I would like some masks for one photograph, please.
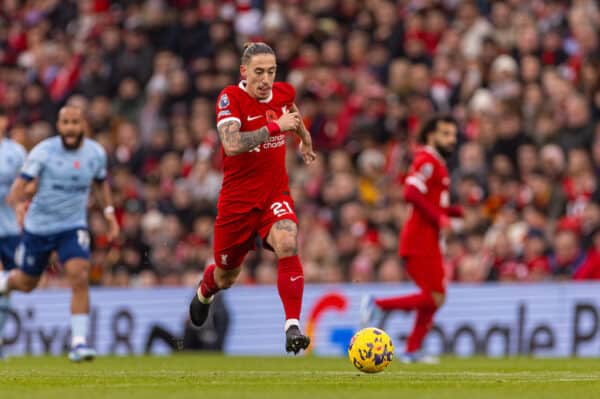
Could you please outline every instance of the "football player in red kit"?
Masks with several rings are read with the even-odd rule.
[[[258,42],[245,45],[241,61],[240,71],[243,80],[237,85],[227,86],[218,97],[216,106],[217,126],[224,158],[224,178],[217,206],[218,215],[215,222],[213,247],[215,263],[208,266],[204,271],[202,280],[190,305],[190,316],[194,325],[201,326],[205,321],[214,295],[219,291],[231,287],[240,273],[243,260],[249,250],[253,250],[256,236],[262,239],[265,247],[274,251],[278,258],[278,290],[285,314],[286,351],[296,353],[308,347],[310,339],[301,332],[299,323],[304,285],[303,269],[297,254],[297,220],[294,209],[294,203],[289,190],[285,163],[286,145],[286,133],[293,132],[300,138],[300,148],[304,161],[308,164],[316,158],[309,133],[306,129],[294,101],[296,91],[289,83],[275,82],[276,60],[274,52],[267,44]]]
[[[377,299],[370,296],[365,296],[361,302],[361,324],[366,325],[373,323],[382,315],[382,311],[402,310],[407,311],[416,310],[415,325],[407,340],[406,353],[399,358],[405,362],[437,362],[435,358],[424,355],[420,350],[424,339],[431,327],[434,315],[444,302],[446,291],[442,252],[440,246],[440,239],[447,235],[450,229],[450,217],[462,217],[462,209],[458,206],[450,206],[449,190],[450,180],[445,160],[454,150],[457,140],[457,123],[449,116],[437,116],[426,122],[421,131],[419,139],[424,146],[417,151],[405,182],[404,193],[405,200],[412,205],[412,212],[402,230],[399,242],[399,255],[403,258],[406,271],[420,289],[419,293],[403,296]]]

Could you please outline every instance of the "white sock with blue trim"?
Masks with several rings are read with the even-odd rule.
[[[8,278],[9,272],[5,271],[0,271],[0,294],[5,294],[7,290],[8,282]]]
[[[73,347],[78,346],[76,345],[86,344],[87,340],[86,338],[88,330],[89,314],[72,314],[71,317],[71,332],[72,336],[71,345]]]

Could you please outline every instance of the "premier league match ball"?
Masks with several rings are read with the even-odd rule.
[[[382,371],[392,362],[394,349],[392,341],[386,332],[378,328],[370,327],[358,331],[351,339],[348,349],[348,354],[350,362],[359,370],[366,373],[377,373]]]

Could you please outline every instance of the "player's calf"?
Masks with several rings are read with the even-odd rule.
[[[34,281],[30,279],[24,279],[19,283],[15,284],[18,288],[18,290],[25,293],[29,293],[33,291],[37,286],[37,281]]]
[[[0,272],[0,294],[7,293],[14,290],[26,293],[33,291],[37,286],[40,279],[40,276],[31,276],[25,273],[20,269],[15,269],[5,272]]]

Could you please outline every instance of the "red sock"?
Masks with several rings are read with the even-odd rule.
[[[415,324],[407,340],[406,347],[406,352],[409,353],[419,350],[426,335],[432,327],[432,323],[434,315],[437,310],[434,306],[433,308],[428,308],[418,309],[415,321]]]
[[[376,305],[383,310],[403,310],[405,311],[426,308],[437,307],[430,293],[422,291],[419,293],[396,297],[375,300]]]
[[[200,289],[203,297],[207,299],[217,293],[219,289],[215,282],[214,273],[216,266],[215,264],[210,264],[204,271],[201,284],[200,285]]]
[[[278,264],[278,279],[277,283],[279,295],[283,304],[286,320],[293,319],[299,320],[301,311],[304,283],[303,270],[298,255],[288,257],[279,259]]]

